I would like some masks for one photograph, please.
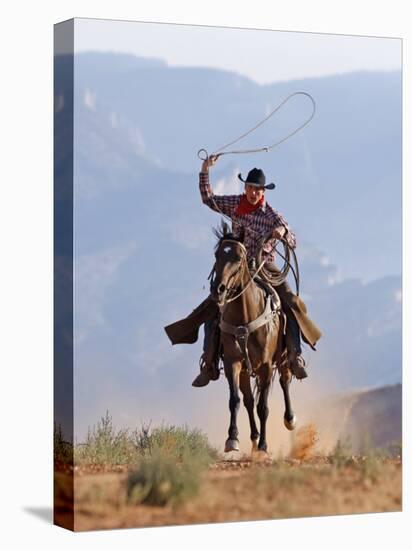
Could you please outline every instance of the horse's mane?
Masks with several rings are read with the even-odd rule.
[[[243,238],[244,236],[242,231],[239,236],[235,236],[229,226],[230,225],[223,220],[222,219],[220,227],[216,227],[212,229],[215,236],[216,236],[217,240],[214,250],[217,251],[221,244],[224,239],[229,239],[237,241],[243,244]]]

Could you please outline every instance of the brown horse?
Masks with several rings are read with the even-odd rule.
[[[236,238],[229,231],[228,224],[223,224],[221,232],[215,232],[219,239],[215,249],[215,263],[211,288],[211,296],[220,308],[220,318],[221,338],[224,372],[229,384],[230,394],[229,406],[230,410],[230,424],[224,452],[239,450],[237,416],[240,403],[239,389],[243,396],[243,402],[248,414],[251,432],[252,450],[267,451],[266,424],[269,412],[268,405],[268,394],[276,370],[278,370],[285,403],[284,424],[290,431],[296,427],[296,417],[292,409],[289,394],[289,387],[292,376],[286,357],[283,333],[283,315],[279,309],[273,311],[264,290],[255,281],[249,272],[246,249],[243,243],[243,236]],[[254,410],[255,399],[251,386],[251,376],[256,376],[257,390],[257,412],[260,422],[260,434],[256,424]]]

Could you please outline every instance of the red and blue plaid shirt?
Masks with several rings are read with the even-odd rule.
[[[257,251],[257,247],[260,239],[274,229],[280,226],[286,227],[285,239],[292,248],[296,248],[296,238],[294,234],[290,229],[284,217],[276,211],[266,202],[252,213],[240,216],[235,213],[241,199],[242,195],[215,195],[209,181],[209,174],[206,172],[199,172],[199,187],[203,203],[218,213],[222,213],[232,219],[232,231],[235,236],[239,236],[242,227],[245,231],[244,244],[247,250],[247,254],[249,259],[254,257]],[[263,250],[267,255],[266,260],[271,263],[274,262],[275,254],[272,250],[275,240],[270,238],[267,242]]]

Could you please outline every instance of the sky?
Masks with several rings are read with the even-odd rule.
[[[90,19],[75,19],[75,51],[108,51],[134,54],[138,56],[159,58],[174,66],[190,66],[219,68],[239,73],[261,84],[265,84],[299,78],[314,77],[364,70],[396,70],[401,68],[401,55],[402,41],[398,38],[385,38],[248,29],[181,25],[172,24]]]

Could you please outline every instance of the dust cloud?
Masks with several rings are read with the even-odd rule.
[[[290,388],[292,407],[297,417],[297,425],[294,431],[288,431],[283,423],[284,407],[283,394],[277,376],[270,391],[269,402],[269,416],[267,426],[267,433],[268,451],[275,458],[291,457],[304,459],[313,455],[327,455],[334,449],[342,432],[348,415],[354,402],[357,398],[358,392],[341,394],[334,388],[328,387],[324,384],[309,379],[302,382],[293,379]],[[203,415],[198,408],[198,427],[206,432],[212,444],[216,446],[219,451],[223,451],[224,443],[228,435],[230,416],[228,404],[229,390],[226,381],[222,380],[225,389],[219,388],[219,396],[213,396],[214,407],[210,408],[210,401],[207,409]],[[241,400],[238,417],[238,421],[240,452],[246,454],[251,453],[250,429],[247,413]],[[256,413],[256,419],[259,429],[259,421]]]

